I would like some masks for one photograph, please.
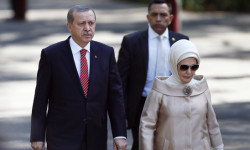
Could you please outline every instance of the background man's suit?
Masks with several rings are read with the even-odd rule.
[[[49,150],[80,150],[83,143],[84,143],[88,150],[105,150],[107,147],[107,113],[108,111],[112,127],[113,137],[122,136],[126,137],[125,120],[125,115],[124,111],[122,90],[121,83],[115,60],[113,48],[95,41],[91,41],[90,50],[90,66],[89,81],[88,96],[86,100],[75,65],[69,43],[69,37],[67,40],[54,44],[42,50],[37,78],[37,82],[32,113],[31,136],[31,141],[44,141],[46,133],[47,146]],[[48,105],[48,112],[46,115],[47,107]]]
[[[119,54],[118,61],[118,68],[122,79],[124,94],[125,101],[126,113],[128,124],[128,128],[132,128],[133,135],[134,137],[133,127],[137,129],[139,125],[141,113],[144,103],[141,101],[142,97],[142,93],[146,82],[147,75],[149,54],[148,45],[148,29],[143,31],[137,32],[124,36]],[[169,31],[169,38],[170,46],[175,42],[181,39],[188,39],[188,37],[184,35]]]

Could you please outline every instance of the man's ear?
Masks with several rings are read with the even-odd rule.
[[[146,16],[148,23],[149,21],[149,14],[147,14]]]
[[[175,16],[171,14],[170,17],[170,25],[172,22],[174,17]]]
[[[71,24],[69,23],[67,23],[67,27],[70,32],[71,32]]]

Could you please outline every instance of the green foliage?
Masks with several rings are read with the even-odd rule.
[[[149,3],[150,0],[123,0],[126,1],[134,2],[146,4]]]
[[[227,11],[244,12],[250,12],[250,1],[248,0],[182,0],[183,5],[183,9],[186,10],[203,11],[209,11],[214,10],[223,11]]]
[[[183,9],[185,10],[198,11],[213,11],[215,10],[220,11],[225,11],[244,12],[250,12],[250,0],[182,0]],[[123,0],[126,1],[141,3],[146,4],[151,0]],[[117,0],[115,1],[120,1],[118,0]]]

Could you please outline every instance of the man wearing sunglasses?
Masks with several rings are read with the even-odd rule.
[[[132,150],[138,150],[138,136],[140,119],[142,110],[147,96],[152,86],[154,78],[157,76],[168,76],[171,74],[169,69],[167,60],[168,58],[168,52],[172,44],[181,39],[189,39],[187,36],[177,33],[170,31],[168,28],[172,21],[173,17],[171,4],[165,0],[151,0],[148,6],[148,12],[147,17],[148,23],[148,27],[146,30],[137,32],[124,36],[121,46],[118,59],[118,66],[121,78],[122,78],[126,110],[127,122],[127,128],[132,129],[133,139],[133,143]],[[158,71],[160,72],[158,75]]]

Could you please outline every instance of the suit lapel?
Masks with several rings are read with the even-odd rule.
[[[100,57],[97,52],[98,52],[95,44],[92,40],[90,46],[90,68],[89,79],[88,94],[89,95],[93,89],[93,85],[95,85],[94,82],[95,82],[95,78],[97,74],[96,71],[98,71],[94,68],[96,68],[97,61],[98,63],[98,58]]]
[[[143,62],[144,66],[144,69],[147,74],[148,62],[149,53],[148,46],[148,30],[147,30],[142,33],[142,37],[140,43],[138,44],[142,46],[141,47],[142,53],[141,54],[144,59],[144,64]]]
[[[170,46],[174,45],[172,44],[176,42],[176,39],[172,33],[172,31],[169,31],[169,38]]]
[[[170,48],[176,41],[176,39],[172,31],[169,30],[169,36]],[[169,75],[172,75],[171,71],[169,69]]]
[[[85,97],[84,94],[80,81],[78,73],[76,69],[75,63],[73,57],[69,43],[69,38],[65,41],[64,45],[65,44],[63,51],[63,62],[66,69],[69,73],[71,76],[73,80],[73,81],[80,91],[82,93],[83,97]]]

